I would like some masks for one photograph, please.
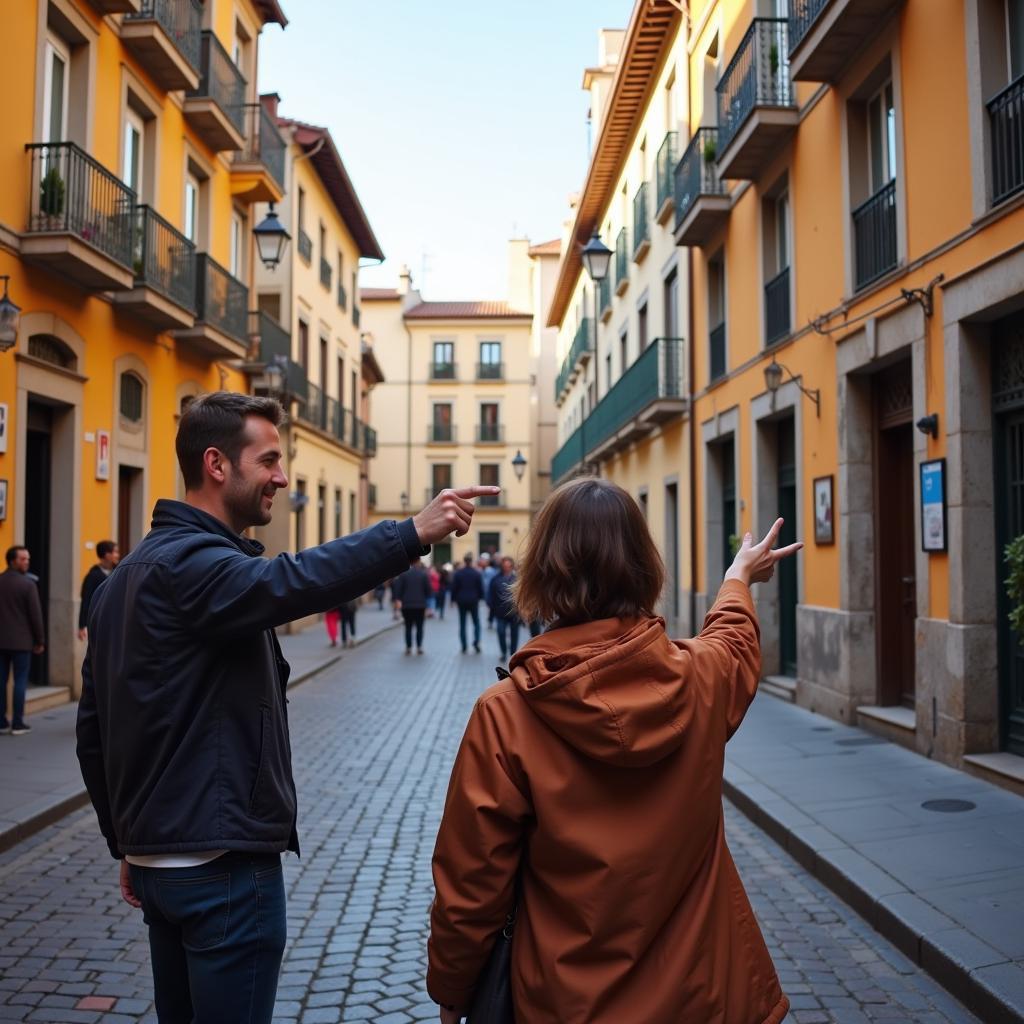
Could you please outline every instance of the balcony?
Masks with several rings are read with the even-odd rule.
[[[599,318],[602,322],[607,322],[610,318],[612,311],[612,286],[610,274],[606,274],[597,284],[597,291]]]
[[[358,421],[363,427],[365,434],[365,445],[362,451],[366,457],[375,457],[377,453],[377,434],[375,430],[367,425],[361,423],[363,421]]]
[[[709,336],[709,382],[713,383],[726,375],[726,326],[724,321],[711,330]]]
[[[331,263],[327,260],[321,257],[320,264],[320,283],[326,290],[330,291],[332,283],[333,269]]]
[[[300,226],[298,231],[297,248],[299,255],[307,265],[311,263],[312,257],[312,240],[304,231]]]
[[[256,103],[243,106],[244,145],[241,151],[234,153],[231,166],[231,194],[247,203],[258,202],[280,203],[284,194],[286,144],[277,127],[274,119],[262,104]]]
[[[21,254],[25,261],[43,266],[90,290],[125,290],[133,288],[132,241],[135,193],[74,143],[38,143],[25,146],[30,158],[30,206],[27,230],[21,244]]]
[[[427,426],[427,444],[457,444],[457,432],[454,424],[448,423],[434,423]]]
[[[836,83],[851,60],[869,40],[875,38],[885,20],[900,7],[902,0],[790,0],[788,21],[790,50],[789,61],[793,80]]]
[[[343,312],[347,307],[347,293],[345,287],[339,280],[337,287],[337,305]]]
[[[648,202],[648,183],[643,181],[635,195],[633,201],[633,261],[640,264],[650,249],[650,214]]]
[[[504,444],[504,425],[497,423],[478,423],[476,426],[475,439],[477,444]]]
[[[142,0],[141,6],[136,2],[137,12],[126,14],[121,25],[121,40],[134,54],[159,86],[166,91],[198,89],[200,80],[202,16],[203,8],[199,0]]]
[[[656,161],[656,190],[655,219],[661,226],[666,223],[674,208],[674,183],[673,176],[678,157],[678,132],[671,131],[666,133],[664,140],[658,151]]]
[[[679,338],[656,338],[592,410],[581,426],[559,450],[552,462],[552,482],[559,481],[585,462],[607,458],[650,434],[662,424],[688,414],[689,404],[686,384],[684,340]]]
[[[568,382],[570,368],[566,358],[563,362],[556,379],[555,386],[555,394],[554,394],[556,406],[560,406],[567,390],[569,385]]]
[[[193,327],[172,332],[175,337],[209,358],[246,358],[248,346],[248,288],[217,263],[207,253],[197,253],[196,258],[196,318]]]
[[[137,13],[140,8],[141,0],[91,0],[92,6],[102,14],[131,13]]]
[[[245,147],[245,106],[246,80],[214,34],[203,30],[201,41],[200,82],[197,89],[187,92],[184,104],[184,113],[187,121],[207,146],[214,151],[241,150]]]
[[[117,307],[129,310],[163,330],[193,327],[195,318],[196,280],[195,246],[148,205],[135,207],[133,229],[132,262],[134,285],[130,290],[113,293],[113,300]]]
[[[594,333],[592,329],[592,321],[586,317],[578,326],[571,348],[564,361],[559,378],[565,389],[575,380],[579,373],[586,365],[594,351]]]
[[[990,125],[992,181],[992,202],[995,206],[1024,189],[1024,76],[1017,79],[987,103]]]
[[[752,23],[718,85],[718,172],[722,179],[755,179],[777,149],[795,129],[799,119],[789,75],[788,58],[788,22],[784,19],[756,18]]]
[[[897,247],[895,179],[883,187],[874,195],[855,209],[852,213],[854,240],[855,289],[860,290],[879,278],[897,265]]]
[[[629,269],[628,236],[627,230],[624,226],[617,235],[615,250],[615,294],[621,296],[627,288],[629,283]]]
[[[788,335],[791,330],[790,291],[790,268],[786,267],[764,285],[765,344],[770,345]]]
[[[256,341],[256,359],[259,371],[264,371],[267,364],[277,363],[283,373],[280,391],[274,396],[283,399],[286,405],[293,399],[305,403],[308,390],[308,381],[305,369],[291,358],[291,337],[288,331],[268,314],[262,311],[251,311],[249,315],[250,334]]]
[[[675,170],[675,239],[677,245],[705,246],[727,222],[730,209],[730,197],[718,173],[716,164],[718,140],[718,128],[702,127],[694,134]]]
[[[505,377],[505,370],[503,362],[487,362],[476,364],[476,381],[504,381]]]
[[[453,362],[435,362],[429,363],[428,370],[428,379],[448,381],[457,379],[457,365]]]

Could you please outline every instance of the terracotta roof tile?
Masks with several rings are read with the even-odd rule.
[[[505,301],[477,301],[475,302],[422,302],[406,311],[404,315],[406,319],[482,319],[505,318],[533,318],[531,313],[512,309]]]
[[[368,287],[361,288],[359,294],[362,301],[396,300],[401,297],[399,292],[393,288],[379,288]]]
[[[555,239],[550,241],[531,246],[528,251],[530,256],[543,255],[559,255],[561,250],[561,239]]]

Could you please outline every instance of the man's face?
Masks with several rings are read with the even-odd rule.
[[[501,568],[504,575],[509,575],[513,570],[513,562],[511,558],[504,558],[501,563]]]
[[[119,562],[121,557],[119,547],[115,546],[110,552],[108,552],[102,560],[104,564],[107,568],[114,568]]]
[[[278,429],[269,421],[260,416],[249,416],[246,422],[247,443],[240,453],[237,465],[225,462],[226,481],[224,500],[235,527],[240,530],[250,526],[266,525],[271,521],[273,500],[277,490],[288,487],[288,480],[281,467],[282,454]]]
[[[11,568],[23,574],[28,572],[30,564],[30,552],[26,549],[22,548],[17,553],[14,560],[11,564]]]

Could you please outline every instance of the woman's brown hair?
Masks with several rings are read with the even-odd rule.
[[[556,488],[541,508],[528,537],[513,595],[516,606],[524,621],[578,623],[613,617],[634,617],[653,614],[664,583],[664,565],[639,508],[630,495],[614,483],[598,478],[580,478]]]

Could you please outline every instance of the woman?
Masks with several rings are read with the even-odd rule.
[[[639,508],[624,490],[604,480],[580,479],[556,489],[538,514],[513,593],[522,618],[552,623],[510,660],[510,676],[479,697],[455,763],[434,856],[436,898],[432,909],[427,986],[446,1024],[457,1024],[471,1003],[476,982],[511,907],[518,906],[512,946],[512,988],[517,1021],[529,1024],[779,1024],[789,1006],[726,845],[722,805],[724,747],[754,697],[760,673],[759,635],[749,585],[770,578],[776,563],[802,545],[771,551],[783,521],[778,520],[761,544],[746,535],[698,638],[673,642],[654,613],[665,572]]]

